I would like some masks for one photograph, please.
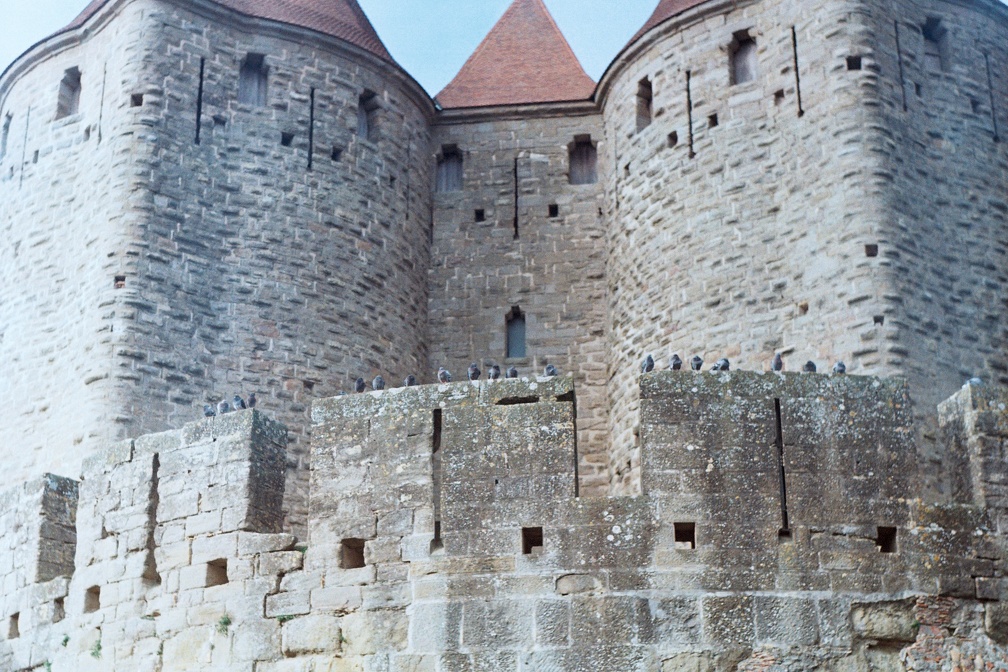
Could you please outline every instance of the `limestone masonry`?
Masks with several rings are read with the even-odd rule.
[[[665,0],[595,84],[585,73],[541,0],[515,0],[455,79],[433,99],[393,60],[355,0],[93,0],[67,28],[31,47],[0,74],[0,459],[10,486],[0,495],[0,670],[234,670],[252,672],[518,672],[1008,670],[1008,34],[1008,8],[998,0]],[[520,379],[433,384],[440,365],[462,380],[470,363],[519,368]],[[202,419],[202,405],[256,391],[258,408]],[[356,378],[382,374],[390,389],[347,396]],[[672,354],[706,359],[703,373],[667,371]],[[851,375],[798,374],[807,359],[824,371],[842,359]],[[720,356],[731,359],[731,372],[706,372]],[[647,353],[659,360],[655,373],[639,374]],[[785,373],[768,372],[774,353],[784,355]],[[409,373],[422,385],[398,388]],[[539,377],[548,363],[563,375]]]

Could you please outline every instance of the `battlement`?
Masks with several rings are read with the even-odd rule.
[[[932,654],[950,644],[948,627],[966,628],[987,660],[1008,661],[994,642],[1008,637],[1002,606],[1005,545],[1000,529],[999,469],[992,450],[1005,435],[1004,391],[968,386],[942,406],[945,435],[972,475],[952,500],[938,504],[917,498],[917,462],[906,385],[895,379],[787,374],[665,372],[641,377],[642,496],[604,499],[578,496],[576,392],[570,377],[421,386],[327,399],[314,404],[309,536],[305,544],[282,532],[285,429],[254,411],[244,411],[110,446],[86,462],[81,484],[49,478],[4,495],[4,561],[12,568],[0,605],[10,635],[0,642],[0,667],[31,670],[49,661],[55,670],[216,669],[280,672],[337,664],[353,669],[471,669],[643,670],[712,669],[746,660],[822,660],[866,670],[879,661]]]

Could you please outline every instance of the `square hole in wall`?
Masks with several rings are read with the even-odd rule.
[[[100,601],[100,586],[92,586],[85,591],[84,600],[83,613],[93,613],[99,610],[101,606]]]
[[[530,555],[543,549],[544,543],[543,527],[522,527],[522,553],[525,555]]]
[[[206,587],[225,585],[229,582],[228,578],[227,559],[218,559],[208,563],[207,568],[206,583]]]
[[[474,213],[474,218],[475,222],[483,222],[486,220],[485,209],[476,209]]]
[[[83,138],[85,142],[89,141],[91,136],[91,126],[87,126],[84,130],[83,134]]]
[[[847,69],[850,71],[856,71],[862,69],[862,58],[859,54],[854,56],[847,56],[846,61]]]
[[[719,124],[719,118],[717,112],[708,116],[708,128],[716,128]]]
[[[121,289],[125,287],[126,283],[126,275],[115,275],[114,278],[114,289]]]
[[[777,539],[778,537],[778,544],[788,544],[793,542],[793,534],[791,529],[780,528],[778,531]]]
[[[15,639],[20,636],[19,625],[19,613],[15,613],[9,618],[7,639]]]
[[[334,161],[340,161],[342,156],[343,151],[341,147],[333,146],[331,153],[331,159]]]
[[[879,326],[883,326],[885,321],[885,315],[875,315],[873,318],[873,324]]]
[[[434,537],[430,543],[430,547],[429,552],[433,554],[444,549],[444,544],[441,535],[441,521],[437,520],[434,523]]]
[[[692,550],[696,548],[696,524],[692,522],[674,522],[674,538],[675,548],[681,550]]]
[[[32,162],[33,164],[37,164],[39,160],[39,150],[35,150],[33,153]]]
[[[53,608],[52,623],[56,623],[62,621],[65,617],[65,608],[64,597],[54,599]]]
[[[667,145],[669,148],[673,148],[677,146],[679,142],[679,137],[677,131],[673,131],[667,135]]]
[[[548,207],[548,216],[551,218],[555,218],[559,216],[559,208],[558,204],[550,204]]]
[[[144,102],[144,94],[132,94],[130,98],[130,106],[135,108],[136,107],[141,107]]]
[[[809,311],[809,302],[802,302],[798,304],[798,309],[799,315],[806,315]]]
[[[972,114],[978,114],[980,111],[980,101],[972,97],[969,99],[971,107]]]
[[[341,545],[340,567],[344,569],[353,569],[365,567],[365,558],[364,554],[365,540],[352,538],[342,540]]]
[[[878,526],[877,529],[876,545],[881,553],[898,553],[897,542],[897,527]]]
[[[285,147],[289,147],[292,145],[294,138],[294,133],[286,132],[281,132],[281,145]]]
[[[922,86],[919,82],[914,82],[915,93],[918,97],[922,97],[923,93]]]
[[[878,244],[865,244],[865,251],[866,257],[873,258],[878,256],[879,252],[879,248]]]
[[[778,106],[784,102],[785,96],[785,91],[782,89],[778,89],[774,94],[774,104]]]

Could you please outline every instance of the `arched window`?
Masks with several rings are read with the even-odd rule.
[[[437,163],[436,186],[436,192],[450,192],[463,190],[463,158],[462,154],[456,145],[444,145]]]
[[[357,132],[359,137],[372,141],[377,140],[377,118],[379,107],[378,98],[376,93],[366,89],[361,95],[359,99],[358,110],[358,123]]]
[[[948,71],[950,65],[949,60],[947,40],[947,31],[939,18],[929,17],[921,29],[924,40],[925,63],[929,70],[936,71]]]
[[[241,64],[239,75],[238,103],[261,107],[265,106],[267,102],[268,68],[265,63],[265,56],[261,54],[249,53]]]
[[[524,314],[518,306],[514,306],[506,317],[506,358],[522,358],[526,357],[526,322]]]
[[[740,31],[733,36],[733,40],[729,47],[730,61],[730,84],[736,85],[754,81],[758,75],[757,45],[754,38],[746,31]]]
[[[76,66],[65,71],[63,78],[61,81],[58,96],[57,110],[55,118],[58,119],[77,114],[79,110],[79,106],[81,90],[81,72]]]
[[[575,136],[574,142],[569,147],[569,183],[575,185],[592,184],[597,181],[597,173],[596,169],[597,159],[597,150],[589,135]]]

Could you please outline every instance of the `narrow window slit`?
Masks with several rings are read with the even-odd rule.
[[[650,125],[652,121],[653,103],[653,88],[650,80],[646,77],[638,82],[637,103],[636,130],[640,132]]]
[[[55,599],[53,603],[53,608],[52,623],[61,622],[65,617],[65,603],[64,598],[60,597]]]
[[[442,476],[441,448],[442,436],[442,409],[432,409],[432,453],[431,458],[434,519],[434,536],[430,544],[429,552],[433,553],[444,548],[441,527],[441,501],[440,497]]]
[[[905,71],[901,46],[899,24],[898,20],[894,20],[894,30],[897,53],[899,76],[902,98],[903,111],[907,113],[908,107],[906,93]]]
[[[307,170],[311,171],[313,167],[314,143],[315,106],[315,99],[316,89],[311,86],[310,93],[309,128],[308,131],[308,153]]]
[[[775,425],[775,440],[777,453],[781,514],[782,523],[780,532],[789,534],[791,530],[787,503],[786,476],[784,453],[781,401],[779,398],[774,398]]]
[[[365,540],[351,538],[342,540],[341,545],[341,563],[340,565],[342,569],[356,569],[365,567],[365,557],[364,553],[365,545]]]
[[[513,203],[514,207],[513,228],[513,236],[514,240],[519,240],[519,192],[518,169],[518,156],[516,155],[513,162]]]
[[[539,403],[541,397],[535,396],[528,396],[526,397],[509,397],[498,400],[495,405],[504,406],[534,404]]]
[[[200,145],[200,140],[202,116],[204,81],[205,65],[205,58],[201,57],[196,106],[196,121],[195,144]]]
[[[20,632],[19,623],[20,613],[19,612],[10,616],[9,621],[7,639],[16,639],[20,637]]]
[[[676,550],[695,550],[696,546],[696,526],[695,522],[673,522],[674,543]]]
[[[378,133],[378,113],[380,108],[378,96],[374,91],[366,90],[359,96],[358,109],[358,136],[374,143],[377,139]]]
[[[991,118],[993,130],[993,140],[996,144],[1000,140],[993,83],[993,77],[989,53],[984,53],[990,102]],[[2,152],[0,152],[0,157],[2,157]]]
[[[692,160],[696,155],[694,148],[693,112],[693,106],[691,90],[691,71],[687,70],[686,73],[686,86],[687,104],[689,135],[689,156]]]
[[[804,114],[801,92],[801,84],[797,34],[796,27],[792,25],[791,29],[793,53],[793,63],[795,74],[797,103],[798,107],[798,116],[803,118]]]
[[[531,555],[542,551],[544,547],[544,536],[542,527],[522,527],[522,555]]]

